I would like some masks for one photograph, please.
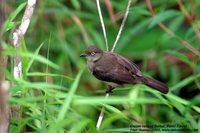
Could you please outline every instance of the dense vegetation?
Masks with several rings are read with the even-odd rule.
[[[10,132],[75,132],[96,132],[95,127],[102,105],[106,107],[104,119],[100,131],[105,132],[130,132],[130,125],[153,124],[177,124],[186,125],[191,129],[198,129],[200,126],[200,81],[199,46],[200,36],[200,15],[200,1],[196,0],[187,1],[185,0],[151,0],[152,11],[148,9],[146,1],[142,0],[133,0],[130,10],[128,18],[115,52],[125,56],[137,64],[145,74],[166,83],[170,87],[170,91],[166,96],[161,93],[141,84],[115,89],[110,97],[105,99],[105,84],[97,80],[91,75],[87,69],[85,60],[78,57],[88,45],[95,45],[105,50],[105,43],[99,18],[95,0],[38,0],[30,25],[22,43],[22,47],[20,51],[16,50],[12,47],[12,33],[15,28],[19,26],[26,5],[25,0],[11,1],[7,1],[7,22],[4,28],[4,55],[9,57],[6,72],[6,79],[13,82],[10,89],[11,93],[9,102],[12,107],[17,110],[12,113],[10,128]],[[100,2],[107,33],[109,48],[111,49],[114,42],[122,20],[127,4],[128,0],[110,0],[112,7],[106,6],[105,0],[101,0]],[[23,79],[13,79],[13,57],[17,54],[22,57],[23,75]],[[109,14],[111,7],[114,13]],[[163,30],[162,24],[166,29]],[[152,15],[154,10],[155,16]]]

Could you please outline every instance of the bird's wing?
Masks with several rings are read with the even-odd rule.
[[[132,77],[130,73],[127,72],[123,69],[119,69],[116,65],[116,68],[114,68],[108,72],[106,71],[104,70],[106,69],[101,69],[100,67],[96,67],[96,68],[93,72],[93,74],[97,79],[109,82],[113,82],[118,84],[131,83],[137,83],[138,81],[134,78]]]
[[[120,55],[116,54],[115,55],[118,63],[123,67],[130,73],[131,73],[132,76],[136,76],[140,77],[143,76],[140,70],[139,69],[139,68],[136,64],[124,57]]]
[[[98,64],[94,68],[92,72],[94,76],[98,79],[109,82],[112,82],[120,84],[127,83],[138,83],[140,80],[141,79],[137,77],[141,77],[142,75],[138,67],[130,61],[122,56],[118,55],[114,53],[109,53],[111,52],[105,54],[109,54],[109,56],[107,55],[103,57],[97,62]],[[105,65],[105,64],[109,64],[110,65]]]

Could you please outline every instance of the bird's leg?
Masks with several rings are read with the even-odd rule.
[[[115,88],[109,85],[108,86],[106,90],[106,93],[112,93],[112,90]]]

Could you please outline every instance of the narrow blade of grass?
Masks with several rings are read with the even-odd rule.
[[[106,104],[110,104],[117,105],[130,103],[132,102],[136,104],[143,104],[141,103],[150,104],[162,104],[162,103],[159,99],[155,98],[140,98],[134,99],[127,97],[112,96],[106,99],[104,99],[106,98],[102,96],[98,97],[100,96],[96,97],[98,96],[94,97],[86,97],[82,98],[84,97],[77,98],[74,100],[74,104],[78,105],[80,104],[97,105]]]
[[[73,95],[74,95],[79,83],[81,76],[83,72],[84,71],[80,71],[72,85],[70,89],[69,94],[65,99],[64,104],[62,106],[60,111],[58,115],[58,121],[63,120],[65,116],[65,115],[68,110],[70,106],[71,100],[72,102]]]
[[[58,77],[62,77],[69,80],[74,80],[74,79],[68,76],[57,74],[49,73],[35,72],[30,72],[32,73],[27,73],[27,76],[45,76]]]
[[[36,55],[32,53],[28,52],[18,51],[12,48],[9,48],[5,50],[4,53],[4,54],[12,56],[19,55],[22,57],[28,57],[35,60],[40,62],[44,64],[47,64],[51,67],[58,70],[59,69],[61,68],[56,64],[51,61],[40,55]]]
[[[172,87],[170,87],[170,91],[174,91],[183,87],[191,83],[197,78],[199,79],[200,78],[200,74],[196,75],[194,75],[190,76],[178,83]]]
[[[28,65],[26,69],[26,72],[28,72],[30,68],[34,61],[34,58],[30,58],[32,59],[30,60]],[[40,50],[42,47],[44,43],[40,44],[40,45],[36,50],[34,54],[34,55],[38,55]]]

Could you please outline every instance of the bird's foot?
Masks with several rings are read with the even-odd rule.
[[[104,92],[109,93],[113,93],[112,90],[107,90]]]
[[[112,90],[115,89],[111,86],[108,86],[105,92],[108,93],[113,93]]]

